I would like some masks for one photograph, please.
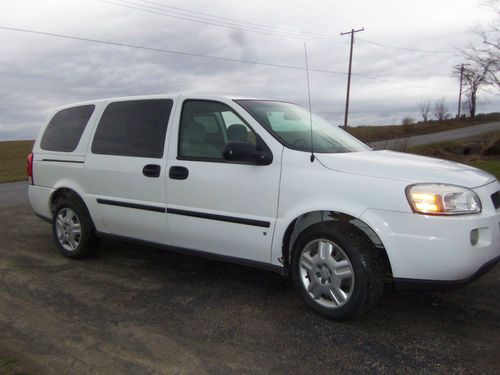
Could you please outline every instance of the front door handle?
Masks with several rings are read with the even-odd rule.
[[[189,172],[187,168],[180,166],[172,166],[169,171],[169,178],[173,179],[184,180],[188,178],[189,174]]]
[[[153,164],[149,164],[143,167],[143,175],[147,177],[159,177],[160,175],[161,169],[160,165]]]

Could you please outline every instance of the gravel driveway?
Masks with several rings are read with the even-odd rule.
[[[52,241],[49,225],[36,217],[26,201],[0,200],[0,352],[15,357],[33,373],[62,374],[98,373],[141,374],[308,373],[312,374],[341,373],[474,373],[491,374],[498,373],[500,362],[500,266],[464,289],[444,294],[394,294],[388,287],[382,305],[360,320],[344,322],[329,321],[314,314],[299,299],[289,281],[276,274],[114,241],[106,241],[95,258],[82,261],[68,260],[58,253]],[[9,186],[1,185],[0,194],[8,190]],[[16,189],[25,189],[26,184],[18,184]]]

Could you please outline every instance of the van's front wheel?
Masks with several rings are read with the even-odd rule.
[[[312,226],[304,231],[296,241],[292,257],[292,276],[295,286],[306,303],[315,311],[328,318],[339,319],[347,318],[361,314],[367,307],[380,299],[383,291],[383,266],[381,260],[369,240],[354,228],[347,224],[336,222],[323,222]]]

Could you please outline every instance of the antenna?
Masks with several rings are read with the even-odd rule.
[[[310,127],[310,134],[311,150],[311,154],[310,159],[311,163],[315,161],[313,142],[313,131],[311,103],[310,87],[309,78],[308,59],[306,43],[304,43],[305,60],[306,70],[307,83],[308,95],[308,100]]]

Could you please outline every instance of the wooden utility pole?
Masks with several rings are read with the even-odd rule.
[[[458,113],[457,117],[459,121],[460,120],[461,110],[461,104],[462,92],[463,84],[464,66],[467,65],[471,65],[469,64],[461,64],[460,71],[460,86],[459,90],[458,107]]]
[[[459,121],[460,120],[461,110],[461,106],[462,88],[463,78],[464,68],[464,64],[462,64],[460,70],[460,84],[458,102],[458,113],[457,117]]]
[[[349,61],[348,76],[347,88],[346,99],[345,113],[344,122],[344,128],[348,128],[348,115],[349,105],[350,85],[351,79],[352,57],[353,51],[354,37],[354,33],[364,31],[364,28],[363,28],[355,30],[355,28],[348,32],[341,32],[340,36],[344,35],[351,34],[350,51]]]

